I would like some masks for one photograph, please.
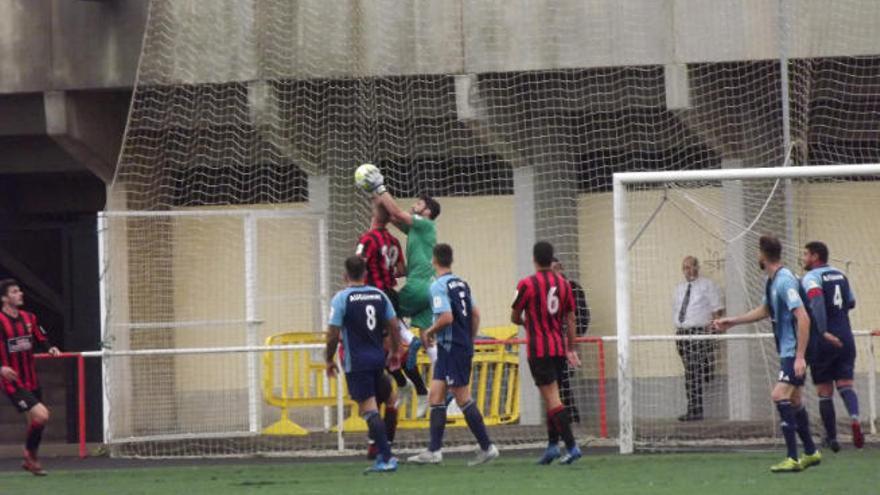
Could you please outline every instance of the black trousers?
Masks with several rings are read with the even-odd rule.
[[[558,380],[558,384],[561,402],[567,408],[573,423],[580,423],[579,411],[575,399],[571,384],[571,381],[574,377],[576,370],[568,365],[567,360],[563,360],[564,364],[559,374]]]
[[[703,385],[710,380],[714,373],[715,351],[715,341],[709,340],[679,340],[675,343],[684,368],[685,388],[688,405],[686,414],[703,416]],[[705,327],[694,327],[692,328],[678,328],[675,335],[706,335],[710,333]]]

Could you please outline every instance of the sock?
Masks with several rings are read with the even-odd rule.
[[[429,449],[432,453],[441,450],[443,441],[443,437],[445,429],[446,419],[446,406],[444,403],[439,405],[432,405],[430,413],[430,442]]]
[[[810,432],[808,414],[805,406],[801,405],[794,413],[797,426],[797,432],[803,445],[805,454],[810,455],[814,454],[816,452],[816,448]]]
[[[546,419],[548,438],[548,447],[554,447],[558,445],[560,439],[560,435],[555,422],[552,414],[548,410]]]
[[[571,421],[567,410],[564,405],[561,405],[556,408],[548,412],[548,414],[552,419],[556,427],[556,429],[564,442],[566,447],[570,451],[577,447],[571,427]]]
[[[384,425],[385,427],[387,440],[389,444],[394,442],[398,421],[398,411],[396,407],[386,405],[384,415]]]
[[[428,395],[428,390],[424,381],[421,375],[417,369],[413,368],[407,368],[403,370],[406,375],[413,384],[416,390],[416,394],[420,396],[424,396]]]
[[[832,397],[819,397],[819,408],[820,414],[826,433],[826,438],[830,440],[836,439],[836,419],[835,410]]]
[[[463,413],[469,428],[478,442],[482,450],[487,450],[491,444],[484,422],[483,418],[474,401],[470,400],[464,405],[460,407]]]
[[[776,401],[776,406],[780,416],[781,421],[780,425],[787,448],[787,456],[796,460],[798,459],[796,437],[796,421],[794,417],[794,412],[792,407],[790,401],[786,400]]]
[[[851,386],[842,387],[837,389],[851,418],[855,421],[859,420],[858,398],[856,393]]]
[[[41,442],[43,431],[46,425],[33,422],[31,422],[27,430],[26,443],[26,449],[33,457],[37,457],[38,450]]]
[[[362,416],[368,426],[369,435],[375,442],[380,454],[382,460],[387,462],[392,457],[390,448],[386,434],[385,425],[381,419],[378,411],[373,410],[365,413]]]
[[[407,380],[403,372],[399,369],[389,372],[394,379],[397,387],[399,389],[407,385]]]

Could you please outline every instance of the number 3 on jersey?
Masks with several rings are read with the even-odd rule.
[[[554,315],[558,312],[560,302],[557,293],[558,287],[551,287],[547,295],[547,307],[549,314]]]

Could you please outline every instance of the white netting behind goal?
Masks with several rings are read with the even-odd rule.
[[[880,263],[877,256],[880,226],[868,219],[880,214],[880,168],[876,175],[863,177],[733,180],[693,182],[666,182],[628,185],[625,194],[630,291],[630,375],[632,387],[633,437],[636,448],[723,445],[727,442],[765,443],[778,436],[778,420],[769,394],[779,376],[779,360],[769,320],[731,329],[725,337],[711,336],[709,311],[712,292],[699,282],[692,283],[693,293],[681,322],[678,317],[684,298],[674,301],[674,287],[686,282],[682,267],[687,256],[698,258],[701,276],[717,285],[727,315],[740,315],[762,304],[766,279],[757,262],[758,238],[765,233],[778,237],[783,245],[783,263],[799,276],[805,272],[799,265],[806,242],[823,240],[830,248],[830,264],[847,274],[859,302],[873,300],[880,291]],[[850,317],[857,336],[856,386],[864,403],[862,418],[867,425],[875,392],[869,390],[870,377],[877,372],[869,332],[880,325],[880,314],[869,304],[859,304]],[[805,390],[815,436],[823,435],[814,387],[808,378]],[[850,420],[839,402],[840,432],[847,433]]]
[[[442,205],[437,235],[456,249],[456,271],[473,286],[487,328],[508,324],[510,295],[517,279],[531,270],[531,244],[540,238],[552,241],[569,277],[583,284],[592,313],[589,336],[615,335],[610,179],[616,171],[702,169],[782,165],[788,155],[792,164],[880,162],[877,115],[880,104],[880,39],[876,33],[880,13],[871,0],[751,2],[570,0],[508,3],[471,0],[342,2],[318,0],[153,0],[124,145],[107,207],[119,215],[106,221],[106,341],[113,350],[240,346],[284,332],[321,332],[321,303],[341,285],[340,266],[368,225],[368,199],[352,185],[353,169],[364,161],[382,168],[391,192],[406,206],[421,192],[436,196]],[[107,378],[109,407],[118,411],[136,411],[143,419],[137,432],[111,412],[108,441],[124,438],[138,455],[164,455],[177,451],[145,440],[187,433],[181,394],[195,396],[225,388],[248,399],[227,430],[264,431],[275,419],[253,414],[253,371],[245,383],[210,370],[223,364],[187,365],[182,357],[164,362],[124,358]],[[524,372],[521,418],[497,429],[508,444],[543,441],[544,429],[535,391]],[[245,217],[198,217],[195,213],[230,209],[238,212],[292,209],[324,223],[304,230],[286,227],[282,218],[275,227],[246,227]],[[573,377],[573,393],[589,415],[598,414],[597,361]],[[606,427],[611,438],[617,435],[615,355],[609,345]],[[257,299],[248,296],[245,259],[256,260]],[[204,435],[199,447],[205,455],[227,452],[227,445]],[[336,449],[331,435],[290,448]],[[161,373],[165,388],[138,387]],[[160,403],[165,412],[154,420],[144,405]],[[247,454],[268,450],[254,441],[241,450]],[[602,436],[592,427],[578,427],[586,439]],[[324,431],[324,410],[309,428]],[[189,219],[161,215],[169,212],[191,212]],[[255,238],[256,258],[244,253]],[[666,258],[652,258],[645,263],[666,264]],[[748,209],[761,198],[747,196]],[[278,250],[263,250],[266,238]],[[597,415],[583,424],[599,425]]]

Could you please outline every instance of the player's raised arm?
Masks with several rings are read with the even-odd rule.
[[[386,210],[389,214],[393,223],[399,227],[408,227],[413,225],[414,219],[412,214],[400,208],[390,193],[386,191],[376,196],[377,200]]]

